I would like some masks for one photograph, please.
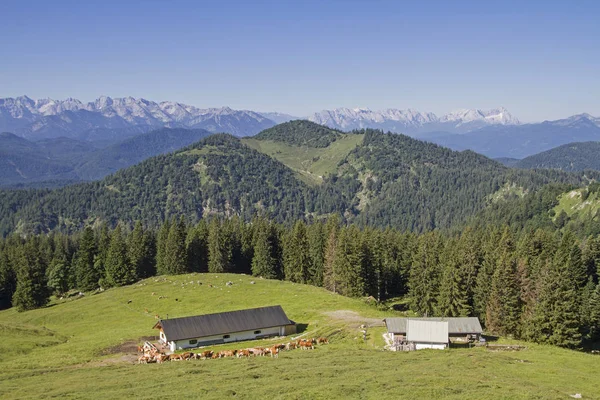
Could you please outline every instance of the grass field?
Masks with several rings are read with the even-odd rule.
[[[527,349],[519,352],[492,352],[483,348],[397,353],[383,351],[382,327],[370,328],[367,343],[362,341],[359,324],[373,323],[394,313],[381,311],[359,299],[345,298],[314,287],[237,275],[191,274],[187,275],[152,278],[134,285],[80,298],[53,302],[48,308],[22,313],[11,310],[0,311],[0,398],[120,398],[129,397],[152,398],[274,398],[292,399],[371,398],[376,399],[411,398],[495,399],[548,398],[564,399],[579,392],[585,398],[600,398],[598,379],[600,371],[600,357],[551,347],[526,344]],[[297,350],[282,353],[278,359],[262,358],[172,362],[164,364],[134,365],[131,350],[146,336],[157,335],[152,329],[156,315],[174,317],[270,305],[281,304],[289,317],[298,323],[306,336],[327,335],[332,343],[310,351]],[[216,348],[240,348],[253,346],[251,341]]]
[[[310,184],[318,184],[322,182],[322,178],[327,174],[335,172],[338,164],[342,160],[363,140],[364,136],[360,135],[349,134],[335,141],[325,148],[317,148],[298,146],[293,146],[280,142],[265,140],[260,140],[249,138],[241,139],[245,144],[254,149],[270,156],[276,159],[295,171],[304,181]]]
[[[582,198],[582,193],[583,189],[577,189],[563,194],[559,199],[559,204],[554,209],[556,217],[564,210],[569,217],[573,217],[576,213],[579,220],[585,221],[591,219],[600,215],[600,202],[599,193],[593,193],[584,201]]]

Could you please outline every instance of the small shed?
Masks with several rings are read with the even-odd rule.
[[[202,315],[179,318],[160,320],[153,327],[160,330],[160,341],[169,346],[171,351],[188,348],[246,340],[260,339],[275,336],[282,336],[296,333],[296,324],[287,317],[281,306],[273,306]]]
[[[409,343],[414,344],[415,350],[426,349],[440,349],[442,350],[447,348],[449,339],[448,330],[448,321],[439,321],[417,320],[409,319],[407,322],[407,333],[406,338]]]
[[[387,318],[384,320],[389,334],[394,342],[402,342],[406,340],[408,320],[434,321],[444,321],[448,322],[448,337],[450,342],[467,342],[470,340],[478,340],[483,332],[479,319],[476,317],[431,317],[429,318]]]

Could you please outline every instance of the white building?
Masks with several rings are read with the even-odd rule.
[[[274,306],[243,310],[163,320],[158,321],[153,328],[160,330],[160,341],[169,346],[171,351],[181,349],[240,341],[258,339],[275,336],[282,336],[296,333],[295,323],[288,318],[280,305]]]
[[[443,350],[447,348],[449,340],[448,329],[448,321],[437,321],[417,320],[409,319],[407,322],[407,341],[415,345],[415,350],[426,349],[438,349]]]
[[[439,348],[442,343],[445,343],[444,349],[451,343],[468,343],[473,340],[478,340],[482,333],[482,327],[477,317],[451,317],[443,318],[437,317],[435,318],[388,318],[384,320],[387,328],[388,334],[393,344],[397,349],[412,350],[419,348],[426,348],[425,343],[437,343],[437,345],[429,348]],[[413,326],[413,331],[409,339],[409,325]],[[441,322],[448,325],[443,327],[434,323]],[[417,322],[426,322],[430,324],[420,324]],[[443,341],[441,334],[446,335]],[[423,344],[416,347],[417,343]],[[430,333],[428,329],[434,330]]]

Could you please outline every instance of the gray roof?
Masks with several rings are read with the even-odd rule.
[[[445,318],[439,317],[432,317],[430,318],[390,318],[384,319],[388,332],[395,333],[406,334],[407,322],[408,319],[414,320],[437,321],[448,321],[448,334],[481,334],[483,331],[480,323],[478,317],[449,317]]]
[[[292,323],[286,315],[280,305],[274,306],[203,315],[179,318],[160,320],[154,327],[162,327],[168,341],[173,341],[198,338],[209,336],[261,329],[266,328],[287,325]]]

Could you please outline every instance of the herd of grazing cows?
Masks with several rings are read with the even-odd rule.
[[[200,353],[187,352],[176,354],[166,354],[162,352],[152,344],[147,342],[142,346],[138,346],[138,352],[142,353],[138,359],[138,364],[159,363],[170,361],[193,360],[200,359],[202,360],[235,357],[239,358],[246,357],[265,356],[269,355],[277,359],[280,351],[287,351],[299,348],[303,350],[313,350],[317,344],[329,344],[328,338],[322,337],[316,339],[300,339],[283,344],[278,344],[268,347],[257,347],[238,350],[229,350],[215,351],[207,350]]]

